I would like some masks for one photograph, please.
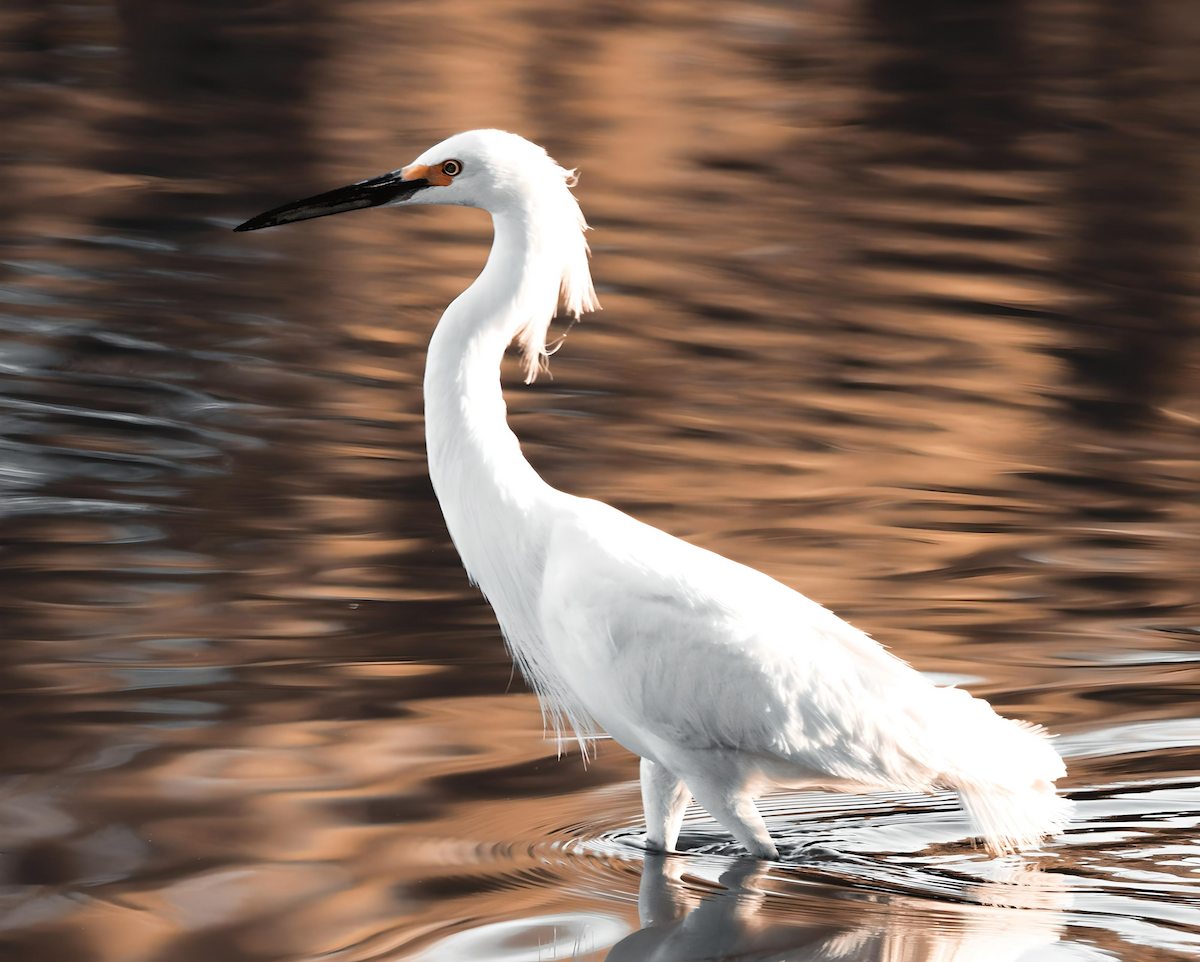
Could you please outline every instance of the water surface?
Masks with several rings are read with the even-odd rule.
[[[1200,715],[1195,706],[1200,656],[1200,410],[1197,302],[1200,17],[1184,0],[972,0],[761,3],[325,0],[12,2],[1,13],[0,386],[0,685],[0,954],[19,960],[700,960],[1176,960],[1200,955]],[[527,387],[508,369],[510,416],[531,461],[549,480],[763,570],[832,607],[921,669],[1059,733],[1079,816],[1066,835],[1023,859],[992,860],[973,846],[951,797],[776,795],[763,802],[783,860],[754,864],[698,810],[686,820],[681,857],[643,859],[635,758],[608,742],[592,764],[558,751],[449,543],[425,473],[420,384],[425,345],[442,308],[483,265],[491,226],[476,210],[371,211],[243,236],[227,228],[270,206],[400,166],[449,133],[482,125],[518,130],[579,170],[603,310],[572,328],[549,377]]]

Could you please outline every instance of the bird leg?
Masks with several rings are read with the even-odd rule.
[[[661,764],[642,757],[640,765],[641,790],[647,827],[647,847],[655,851],[670,851],[675,848],[683,816],[691,796],[683,781]]]
[[[688,787],[696,801],[756,857],[773,860],[778,858],[778,852],[764,821],[751,796],[741,789],[734,790],[701,776],[688,777]]]

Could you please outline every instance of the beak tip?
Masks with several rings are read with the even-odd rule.
[[[243,232],[262,229],[362,208],[380,206],[399,199],[404,199],[430,185],[429,181],[420,178],[407,181],[397,176],[400,172],[392,172],[381,176],[323,193],[303,200],[290,203],[258,215],[233,228],[233,232]]]
[[[244,232],[263,228],[272,225],[260,222],[264,219],[260,215],[246,221],[233,228],[233,232]]]

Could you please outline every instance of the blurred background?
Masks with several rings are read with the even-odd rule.
[[[8,0],[0,10],[0,687],[0,958],[57,962],[655,959],[1172,960],[1200,956],[1200,740],[1198,227],[1200,214],[1200,11],[1188,0],[593,0]],[[425,471],[420,384],[426,342],[442,309],[481,269],[491,234],[486,214],[447,208],[370,211],[242,236],[228,228],[269,207],[401,166],[449,134],[481,125],[514,129],[578,169],[603,311],[573,327],[548,376],[524,387],[515,359],[506,374],[511,420],[532,463],[551,481],[763,570],[835,609],[923,670],[1059,733],[1079,814],[1068,834],[1028,858],[996,862],[973,847],[951,797],[775,795],[763,804],[787,857],[776,866],[748,865],[717,825],[693,811],[681,841],[690,856],[642,861],[635,759],[609,742],[587,767],[570,748],[561,759],[448,540]]]

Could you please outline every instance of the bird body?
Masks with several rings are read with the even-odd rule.
[[[572,728],[584,746],[602,730],[640,757],[648,845],[672,849],[690,796],[756,855],[773,858],[777,852],[753,799],[776,787],[815,788],[838,791],[958,791],[980,832],[995,852],[1030,846],[1063,826],[1068,805],[1053,792],[1064,766],[1041,729],[997,716],[988,704],[958,689],[937,687],[876,642],[818,604],[762,573],[664,533],[598,501],[575,497],[551,487],[531,468],[507,422],[499,372],[505,348],[515,339],[524,350],[530,379],[546,355],[546,330],[560,303],[573,316],[595,308],[581,214],[569,187],[573,177],[528,140],[500,131],[474,131],[449,138],[402,170],[266,213],[238,229],[253,229],[358,207],[420,203],[472,205],[491,212],[496,236],[483,273],[446,310],[431,339],[425,375],[426,435],[431,479],[452,538],[468,573],[491,603],[513,656],[541,699],[548,722],[561,732]]]

